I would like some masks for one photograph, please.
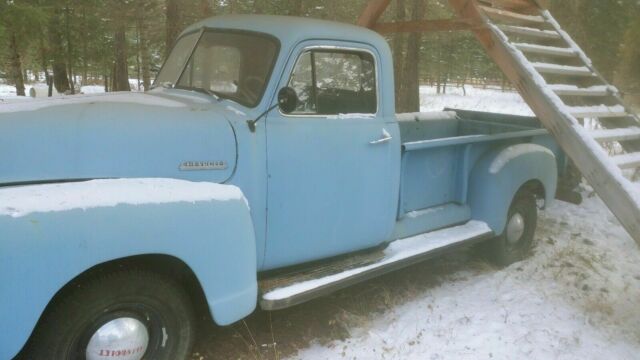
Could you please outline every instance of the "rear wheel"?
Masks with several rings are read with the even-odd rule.
[[[488,255],[493,262],[500,266],[507,266],[522,260],[528,256],[531,250],[532,245],[537,223],[537,206],[535,194],[525,189],[521,189],[516,195],[510,207],[507,218],[507,223],[503,234],[491,240],[488,245]]]
[[[171,279],[153,273],[140,271],[123,271],[95,278],[75,288],[54,304],[44,316],[27,348],[26,359],[69,359],[92,360],[114,358],[125,360],[151,359],[156,360],[183,360],[189,357],[195,334],[194,321],[190,300],[183,288]]]

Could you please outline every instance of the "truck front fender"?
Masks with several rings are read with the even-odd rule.
[[[255,309],[257,298],[256,248],[253,226],[248,205],[239,188],[227,185],[174,181],[185,189],[185,196],[176,196],[174,187],[158,188],[161,197],[174,190],[169,201],[140,203],[134,198],[141,191],[153,191],[154,184],[143,183],[140,189],[131,189],[125,194],[114,193],[115,201],[108,199],[109,205],[91,205],[59,209],[41,209],[25,214],[19,209],[11,209],[0,203],[0,306],[0,359],[10,359],[22,348],[51,299],[73,279],[99,264],[134,256],[156,254],[174,257],[182,261],[193,271],[203,290],[214,321],[220,325],[226,325],[245,317]],[[47,185],[34,185],[33,188],[58,186],[65,199],[74,199],[76,195],[82,195],[82,190],[73,190],[94,183],[91,191],[100,194],[101,189],[113,187],[107,182],[119,180],[105,180],[100,183],[93,182]],[[213,185],[218,193],[228,194],[222,198],[202,196],[198,192],[209,191]],[[116,199],[130,194],[135,200],[129,201]],[[28,193],[23,201],[18,199],[17,203],[29,203]],[[12,189],[0,189],[0,200],[6,192]]]
[[[524,185],[532,181],[539,182],[544,190],[545,205],[554,199],[557,185],[557,170],[556,159],[553,153],[545,147],[534,144],[519,144],[492,150],[482,156],[471,172],[468,201],[472,212],[472,218],[486,222],[497,235],[501,235],[504,230],[510,205],[517,191]]]

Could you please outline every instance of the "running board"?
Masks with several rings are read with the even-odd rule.
[[[293,306],[331,293],[349,286],[420,262],[460,246],[465,246],[481,241],[489,239],[495,235],[486,223],[477,221],[471,221],[467,224],[427,233],[391,242],[385,249],[362,257],[367,260],[355,265],[350,258],[336,263],[292,274],[288,274],[261,280],[259,284],[261,293],[260,306],[266,310],[278,310]]]

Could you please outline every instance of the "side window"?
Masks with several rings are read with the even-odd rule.
[[[377,113],[377,103],[375,61],[372,55],[366,52],[331,50],[312,50],[301,55],[291,76],[289,84],[296,92],[300,102],[294,114],[307,114],[330,115],[357,113]]]

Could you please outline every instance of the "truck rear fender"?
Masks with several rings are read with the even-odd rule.
[[[547,204],[554,199],[557,185],[557,167],[555,155],[547,148],[539,145],[527,143],[498,148],[490,151],[481,157],[472,170],[470,178],[468,200],[472,213],[472,218],[486,222],[497,235],[501,235],[504,230],[510,205],[517,192],[526,184],[534,184],[538,185],[539,196],[543,198]]]
[[[154,256],[172,258],[188,267],[201,287],[213,319],[218,325],[228,325],[250,314],[256,308],[257,294],[257,271],[255,238],[249,207],[244,198],[221,201],[186,201],[157,204],[120,205],[61,211],[39,212],[17,217],[0,214],[0,228],[2,232],[0,243],[0,317],[4,320],[0,325],[0,359],[12,358],[26,342],[40,317],[52,299],[73,280],[102,265],[143,256]]]

